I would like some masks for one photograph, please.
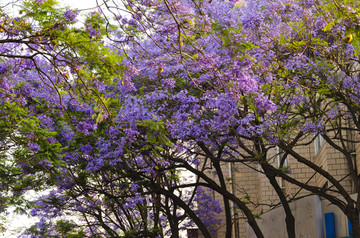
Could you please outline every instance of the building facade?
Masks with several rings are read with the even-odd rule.
[[[222,165],[224,171],[229,171],[228,189],[239,198],[249,201],[248,205],[256,216],[262,217],[258,221],[260,227],[266,237],[271,238],[276,237],[278,238],[287,237],[285,222],[285,215],[280,203],[277,195],[265,174],[261,172],[260,166],[256,162],[244,164],[240,163],[231,163],[227,162]],[[306,190],[285,181],[281,178],[277,176],[277,181],[290,203],[290,206],[296,222],[295,226],[297,237],[312,238],[351,237],[351,225],[345,215],[335,206]],[[332,175],[345,188],[348,193],[356,195],[357,190],[349,175],[349,168],[348,161],[344,156],[323,140],[322,136],[319,136],[310,140],[307,146],[302,146],[298,147],[296,152],[300,154]],[[324,177],[309,167],[299,162],[287,154],[282,167],[289,168],[288,175],[301,182],[309,185],[327,189],[331,185]],[[239,209],[233,208],[232,214],[233,218],[233,238],[252,238],[256,237],[246,222],[245,216]],[[278,148],[273,148],[268,155],[269,161],[274,167],[279,166],[280,162],[284,153]],[[360,144],[353,145],[354,155],[354,166],[360,167]],[[223,221],[213,238],[221,238],[225,237],[225,224]],[[213,193],[213,198],[222,202],[222,198],[218,193]],[[225,221],[225,214],[221,214],[222,220]],[[213,174],[213,180],[217,176]]]

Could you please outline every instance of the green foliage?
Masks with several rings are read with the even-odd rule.
[[[236,28],[228,26],[225,26],[219,23],[213,21],[212,25],[212,29],[214,32],[222,42],[224,48],[229,47],[235,47],[236,52],[245,52],[252,49],[257,48],[253,43],[249,42],[243,42],[236,40],[234,40],[234,36],[238,37],[240,39],[245,37],[241,34],[242,25],[240,22]],[[244,54],[244,57],[246,57],[246,54]]]
[[[138,125],[144,127],[146,131],[147,140],[146,141],[146,145],[144,145],[141,149],[141,151],[151,150],[157,155],[159,155],[159,151],[164,151],[165,149],[164,148],[159,146],[160,145],[165,145],[169,147],[171,147],[173,144],[169,139],[167,136],[166,124],[162,120],[158,120],[154,115],[154,119],[150,119],[139,121],[138,120]]]
[[[81,238],[85,236],[85,235],[84,231],[80,230],[78,230],[78,226],[75,224],[74,224],[67,220],[59,220],[57,221],[56,222],[55,229],[60,238],[66,238]]]
[[[71,81],[72,89],[76,90],[76,94],[83,95],[82,99],[88,103],[93,101],[99,103],[99,112],[96,118],[98,122],[102,122],[104,112],[109,112],[104,98],[94,83],[95,80],[100,80],[107,85],[111,85],[115,84],[117,80],[122,78],[125,69],[122,63],[124,57],[115,50],[105,46],[103,39],[107,30],[115,29],[113,25],[108,25],[104,18],[98,13],[87,15],[85,26],[79,27],[75,27],[74,22],[68,22],[64,14],[66,9],[59,8],[57,1],[47,0],[40,4],[33,0],[29,1],[25,1],[21,7],[22,15],[19,22],[24,25],[20,28],[29,27],[28,32],[41,46],[42,52],[51,55],[56,63],[60,55],[67,64],[60,66],[55,65],[61,76],[65,81],[56,85],[60,94],[64,95],[68,94],[68,84],[66,81]],[[96,37],[91,36],[88,27],[99,32]],[[49,44],[53,49],[46,49]],[[62,87],[66,88],[63,91]]]

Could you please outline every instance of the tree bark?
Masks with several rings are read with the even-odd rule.
[[[226,227],[225,238],[231,238],[232,236],[232,220],[231,209],[229,201],[229,199],[224,196],[223,197],[224,207],[225,211],[226,223]],[[221,188],[227,191],[226,185],[221,168],[219,161],[213,161],[214,166],[218,175],[218,176],[220,183]]]
[[[234,202],[244,214],[248,220],[248,223],[251,227],[256,235],[257,238],[264,238],[264,236],[254,217],[254,216],[251,211],[246,205],[246,204],[237,197],[226,190],[225,191],[213,180],[203,173],[197,170],[190,165],[186,163],[182,165],[191,172],[198,176],[205,181],[208,185],[208,187],[212,189],[217,192],[223,196],[226,196],[229,200]]]
[[[360,237],[360,226],[359,211],[353,209],[353,211],[349,212],[350,214],[348,216],[349,220],[351,223],[353,236],[351,237]]]
[[[267,164],[262,164],[262,167],[269,181],[275,190],[280,200],[284,210],[285,214],[286,215],[285,220],[288,236],[290,238],[294,238],[296,237],[295,228],[295,219],[292,213],[288,202],[284,193],[276,180],[275,174],[273,173],[271,167],[269,170],[269,165]]]
[[[211,234],[203,223],[190,207],[183,201],[177,196],[173,193],[165,189],[155,185],[154,187],[155,191],[168,197],[171,199],[188,214],[189,218],[192,219],[197,226],[200,231],[203,235],[204,237],[209,238],[211,237]]]

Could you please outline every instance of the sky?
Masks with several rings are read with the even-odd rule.
[[[97,4],[96,5],[96,0],[58,0],[61,5],[66,6],[70,6],[72,8],[78,8],[80,10],[84,9],[91,8],[95,7]],[[101,1],[102,0],[98,1],[101,2]]]
[[[69,6],[72,8],[76,8],[80,10],[86,9],[90,9],[96,7],[97,3],[96,4],[97,0],[57,0],[61,6]],[[14,9],[17,4],[16,2],[20,1],[18,0],[0,0],[0,6],[4,6],[6,5]],[[100,4],[103,0],[98,0]]]

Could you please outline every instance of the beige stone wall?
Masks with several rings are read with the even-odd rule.
[[[240,163],[236,163],[232,165],[232,179],[228,179],[226,182],[228,191],[232,191],[237,197],[243,200],[249,198],[252,203],[258,204],[259,174],[252,168],[257,168],[257,163],[249,164],[246,166]],[[234,207],[233,213],[235,218],[237,218],[238,222],[239,237],[232,237],[235,238],[243,238],[246,232],[245,227],[245,221],[244,216],[240,210]],[[223,213],[218,216],[223,220],[221,224],[218,231],[212,238],[219,238],[224,237],[225,233],[226,226],[225,221],[225,214]],[[230,178],[230,168],[229,163],[222,163],[222,168],[224,176]],[[212,195],[214,199],[219,201],[222,207],[224,207],[222,196],[217,193],[213,192]],[[209,172],[208,174],[213,179],[218,182],[217,175],[213,173]],[[249,207],[256,212],[256,207],[249,204]],[[235,219],[233,221],[235,224]],[[235,227],[232,228],[235,229]]]
[[[316,165],[327,171],[328,170],[327,155],[327,149],[328,145],[325,143],[324,143],[317,154],[315,155],[314,162]],[[323,187],[327,181],[324,177],[319,174],[316,174],[315,176],[316,182],[316,186],[321,187]]]
[[[314,171],[307,166],[297,161],[296,159],[289,155],[289,165],[291,172],[290,176],[295,179],[303,183],[306,183],[310,185],[314,185],[315,183],[315,176]],[[289,200],[293,199],[295,197],[303,196],[308,194],[310,193],[293,184],[287,183],[285,183],[285,191],[287,195]],[[308,160],[313,161],[314,159],[314,149],[312,145],[311,147],[312,143],[310,146],[306,146],[296,147],[295,152],[301,155]]]
[[[236,164],[233,169],[234,173],[233,172],[234,177],[233,181],[234,185],[234,194],[243,200],[249,199],[251,203],[248,205],[253,211],[254,213],[258,213],[258,207],[253,206],[252,203],[257,204],[260,202],[258,195],[259,191],[258,192],[260,175],[257,171],[258,167],[257,163],[252,163],[247,166],[240,164]],[[241,238],[246,233],[245,226],[245,221],[244,216],[240,210],[235,210],[239,215],[240,220],[238,225],[239,227],[239,237]],[[233,237],[236,238],[238,237]]]
[[[315,180],[314,171],[305,165],[299,162],[294,158],[288,155],[288,165],[292,173],[288,175],[295,179],[304,183],[308,183],[310,185],[315,185]],[[261,173],[260,179],[259,194],[258,196],[262,204],[266,204],[273,205],[279,204],[279,199],[276,193],[265,175]],[[306,190],[282,180],[281,178],[277,178],[279,184],[282,185],[284,191],[289,200],[296,196],[296,197],[303,196],[309,194]],[[314,153],[313,149],[308,147],[301,147],[297,148],[296,152],[302,155],[309,160],[313,160]],[[277,163],[276,156],[278,153],[274,148],[268,153],[269,161],[275,167],[277,167]],[[264,212],[274,208],[273,207],[265,205],[261,207],[261,211]]]
[[[357,172],[358,176],[360,173],[360,142],[357,141],[360,141],[360,134],[356,134],[355,137],[355,139],[358,143],[355,144],[356,162]]]
[[[347,191],[351,191],[352,189],[351,179],[349,175],[349,169],[348,164],[344,156],[342,155],[337,151],[333,148],[327,148],[327,162],[328,172],[335,177],[335,179],[339,181],[342,180],[341,183]],[[344,177],[349,176],[346,178]]]
[[[274,205],[278,204],[279,201],[275,191],[272,188],[272,186],[268,180],[268,179],[265,174],[261,173],[260,174],[260,179],[258,191],[259,193],[258,195],[260,204],[266,204],[259,207],[258,210],[260,214],[268,210]],[[268,152],[267,159],[268,157],[268,162],[274,166],[274,167],[278,167],[277,150],[273,149]],[[278,183],[282,182],[279,177],[278,182]]]
[[[322,209],[321,202],[318,196],[312,196],[306,197],[295,201],[289,204],[296,221],[296,238],[323,238],[322,219]],[[263,214],[262,218],[257,220],[259,226],[262,231],[265,238],[286,238],[288,237],[286,229],[285,219],[285,215],[284,211],[281,206]],[[256,238],[255,234],[247,224],[247,235],[242,237],[252,238]]]
[[[252,203],[261,205],[256,206],[249,204],[254,214],[261,214],[273,209],[272,205],[279,204],[279,200],[274,190],[265,175],[256,171],[255,169],[259,170],[260,166],[255,163],[250,163],[246,165],[240,163],[233,164],[233,192],[237,197],[242,198],[249,197]],[[308,141],[302,141],[309,145],[296,148],[296,152],[305,158],[326,170],[338,180],[345,188],[349,192],[353,191],[352,184],[350,176],[346,177],[349,172],[347,162],[343,155],[324,142],[317,153],[315,155],[314,143],[312,142],[313,138],[308,138]],[[307,184],[320,187],[327,186],[331,186],[325,178],[307,166],[299,162],[294,158],[288,155],[288,164],[292,172],[290,176],[297,180]],[[295,185],[282,181],[278,177],[278,182],[283,184],[283,188],[289,200],[298,197],[304,196],[309,194],[309,192]],[[277,167],[277,150],[275,148],[268,152],[268,161]],[[246,237],[246,231],[245,227],[246,219],[240,219],[239,225],[240,235],[232,238],[241,238]],[[223,222],[220,227],[215,237],[220,238],[224,237],[225,233],[225,224]],[[360,143],[355,146],[358,166],[360,169]],[[223,163],[223,169],[225,177],[229,170],[229,163]],[[222,197],[214,193],[214,198],[222,201]],[[239,211],[234,210],[234,213],[238,212],[240,218],[245,216]],[[223,221],[226,221],[224,214],[222,214]],[[212,177],[216,180],[216,174]],[[226,182],[230,185],[230,180]]]

